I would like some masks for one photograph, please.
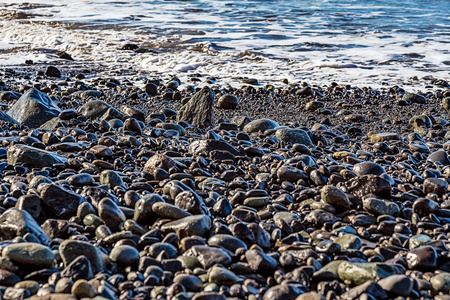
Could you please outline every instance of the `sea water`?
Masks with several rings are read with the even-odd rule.
[[[310,83],[325,84],[332,82],[362,86],[378,86],[400,85],[414,89],[423,89],[435,79],[450,80],[450,0],[405,0],[401,1],[383,0],[319,0],[315,1],[295,0],[177,0],[156,1],[64,0],[32,0],[26,1],[0,0],[0,65],[8,66],[23,65],[27,58],[37,63],[50,63],[57,59],[51,50],[65,51],[75,59],[75,63],[98,63],[116,68],[131,69],[150,74],[176,74],[183,79],[194,73],[212,76],[233,84],[246,77],[259,79],[263,83],[275,83],[283,79],[293,82],[306,81]],[[126,44],[135,44],[145,50],[143,54],[119,49]]]

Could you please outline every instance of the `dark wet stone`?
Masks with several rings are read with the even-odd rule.
[[[363,207],[368,211],[371,213],[378,215],[385,215],[398,216],[400,213],[400,209],[398,205],[394,202],[388,200],[384,200],[377,198],[372,197],[368,197],[363,199]]]
[[[208,244],[212,246],[219,246],[231,251],[234,253],[238,248],[242,248],[247,251],[247,245],[241,240],[233,236],[225,234],[217,234],[213,236],[208,240]]]
[[[178,283],[184,286],[186,290],[194,292],[198,292],[202,289],[203,285],[203,284],[202,280],[197,277],[198,276],[184,274],[180,274],[176,276],[175,275],[174,282]]]
[[[436,178],[426,178],[423,184],[423,190],[424,194],[432,193],[441,196],[447,193],[448,183],[448,182],[442,179]]]
[[[437,260],[437,255],[436,251],[433,247],[429,246],[422,246],[412,250],[407,254],[406,259],[409,269],[428,270],[436,268]]]
[[[217,104],[219,108],[226,109],[235,109],[237,106],[239,102],[239,100],[236,96],[229,94],[225,94],[218,99]]]
[[[11,272],[6,270],[0,269],[0,285],[3,286],[13,286],[22,280],[20,278],[15,274]]]
[[[407,93],[403,95],[402,99],[405,100],[409,100],[414,103],[423,104],[427,102],[426,98],[424,96],[414,93]]]
[[[122,116],[120,112],[114,108],[109,104],[103,101],[99,100],[91,100],[78,108],[77,111],[80,114],[88,118],[96,119],[101,117],[105,114],[108,113],[108,120],[116,118],[121,118]]]
[[[90,262],[92,270],[94,274],[104,269],[104,266],[101,252],[97,247],[87,242],[82,241],[70,240],[65,240],[60,244],[59,248],[60,256],[66,268],[69,265],[79,257],[85,255]]]
[[[350,202],[347,196],[344,192],[339,189],[335,187],[330,185],[325,185],[321,190],[321,198],[325,203],[333,205],[335,208],[340,209],[346,209],[350,208]]]
[[[174,204],[179,208],[180,208],[190,213],[195,215],[198,214],[202,214],[202,206],[203,202],[201,198],[195,193],[191,191],[183,191],[176,196]]]
[[[277,266],[277,261],[273,258],[262,252],[257,250],[246,250],[245,255],[246,259],[249,264],[251,269],[255,272],[257,272],[260,274],[269,274],[276,270]]]
[[[159,202],[164,202],[163,198],[160,196],[156,194],[151,194],[145,196],[138,201],[135,206],[134,218],[133,218],[138,224],[143,225],[148,225],[153,224],[153,223],[156,219],[156,214],[153,212],[152,207],[154,203]]]
[[[20,123],[15,120],[10,116],[4,112],[2,111],[0,111],[0,121],[1,121],[13,124],[18,124]]]
[[[212,226],[211,222],[210,217],[202,215],[198,215],[194,216],[190,216],[174,221],[164,224],[161,228],[161,230],[166,231],[175,231],[180,238],[194,235],[201,236],[205,236],[211,227]]]
[[[61,76],[61,71],[57,68],[53,66],[47,66],[44,74],[46,75],[44,76],[51,77],[60,78]]]
[[[220,248],[211,247],[207,246],[193,246],[190,250],[204,268],[205,269],[209,268],[215,264],[220,264],[224,266],[229,266],[231,262],[231,258],[229,254],[224,250]]]
[[[10,116],[15,120],[25,126],[36,128],[40,126],[51,119],[58,116],[61,111],[57,105],[45,94],[34,88],[24,93],[16,102],[7,113]]]
[[[372,281],[367,282],[355,287],[344,293],[340,296],[340,299],[347,300],[358,299],[362,299],[362,294],[366,294],[370,295],[373,299],[384,299],[388,298],[386,293],[380,285],[376,282]]]
[[[26,145],[22,144],[16,144],[9,147],[7,154],[8,165],[14,165],[21,164],[26,165],[37,168],[50,167],[56,164],[62,164],[67,163],[68,160],[64,157],[58,154],[47,151]]]
[[[120,224],[126,220],[126,217],[122,210],[111,200],[107,198],[101,200],[98,206],[98,215],[112,231],[118,231]]]
[[[340,245],[341,249],[345,250],[346,249],[352,249],[357,250],[362,246],[362,242],[360,238],[358,236],[351,234],[346,234],[336,239],[335,242],[336,243]]]
[[[429,213],[433,213],[439,209],[439,203],[427,198],[419,198],[413,202],[412,211],[420,216],[428,215]]]
[[[157,202],[152,205],[152,208],[153,212],[160,216],[164,218],[173,219],[180,219],[193,215],[188,212],[171,204],[163,202]]]
[[[161,154],[156,154],[149,158],[149,159],[146,163],[143,170],[152,173],[158,168],[167,171],[174,166],[175,166],[175,162],[169,157],[165,155]]]
[[[305,180],[309,177],[299,169],[295,167],[291,166],[281,166],[277,171],[277,176],[280,181],[286,181],[294,183],[301,179]]]
[[[41,212],[41,199],[39,195],[33,194],[26,194],[28,195],[24,195],[20,196],[15,206],[20,209],[22,210],[26,210],[33,218],[37,219],[39,216]]]
[[[376,163],[372,162],[362,162],[357,164],[353,167],[353,171],[357,176],[364,175],[371,175],[369,174],[376,175],[380,175],[384,173],[386,173],[383,167],[380,165]]]
[[[356,196],[362,199],[365,195],[372,194],[377,195],[377,196],[389,198],[391,194],[391,186],[388,181],[378,176],[374,175],[363,175],[352,178],[348,181],[347,186],[350,192]]]
[[[79,256],[74,260],[63,270],[62,269],[61,276],[63,277],[67,277],[74,281],[81,279],[89,280],[93,278],[93,273],[91,267],[90,261],[89,260],[86,256],[82,255],[80,256]]]
[[[213,104],[215,99],[215,95],[213,90],[206,86],[199,91],[185,104],[181,108],[178,113],[177,117],[177,121],[185,121],[190,124],[202,128],[206,128],[211,127],[214,123]]]
[[[276,136],[278,140],[294,144],[301,144],[305,145],[309,147],[313,147],[314,146],[307,132],[301,129],[300,129],[281,128],[276,131],[275,136]]]
[[[428,156],[427,160],[431,162],[439,162],[446,166],[449,165],[450,165],[450,160],[446,151],[442,150],[439,150],[432,153]]]
[[[304,291],[295,286],[287,284],[282,284],[271,287],[267,290],[263,297],[263,300],[281,299],[290,300],[295,300],[298,296],[304,292]]]
[[[137,268],[140,259],[139,252],[137,249],[131,246],[127,245],[123,245],[119,246],[115,246],[112,250],[109,257],[114,262],[121,268],[131,267],[133,269]]]
[[[69,183],[70,184],[74,186],[81,186],[90,185],[94,183],[94,179],[91,174],[85,173],[80,173],[82,174],[78,174],[70,176],[67,179]]]
[[[335,217],[332,213],[319,209],[315,210],[314,210],[308,214],[305,218],[305,220],[309,223],[319,227],[323,226],[326,223],[335,221]]]
[[[78,194],[66,189],[61,186],[54,184],[49,184],[44,187],[41,191],[41,195],[43,207],[44,211],[47,216],[59,218],[69,218],[76,215],[78,207],[81,203],[86,201],[86,199]]]
[[[410,294],[413,287],[413,282],[408,276],[404,275],[392,275],[381,280],[377,283],[388,293],[386,294],[393,296],[397,296],[408,297]]]
[[[28,212],[20,210],[16,208],[10,208],[0,215],[0,238],[3,240],[10,240],[18,236],[23,237],[25,234],[30,233],[34,235],[38,239],[41,244],[48,245],[50,244],[50,240],[46,233],[44,232],[38,224]]]
[[[239,151],[227,142],[222,140],[215,140],[209,139],[207,140],[197,140],[191,143],[188,147],[189,153],[195,155],[200,155],[208,157],[211,152],[215,150],[221,150],[230,152],[233,155],[239,155],[240,153]]]

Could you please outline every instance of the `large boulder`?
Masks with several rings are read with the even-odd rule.
[[[23,164],[38,168],[50,167],[54,164],[66,163],[68,160],[64,157],[58,154],[47,151],[26,145],[22,144],[16,144],[8,148],[7,157],[7,161],[9,165]]]
[[[11,117],[23,125],[29,127],[36,128],[40,126],[51,119],[58,116],[61,111],[57,105],[45,94],[34,88],[32,88],[22,95],[7,113]]]
[[[177,121],[185,121],[190,124],[196,126],[200,128],[206,128],[211,127],[214,123],[213,105],[215,97],[214,91],[210,87],[205,86],[190,99],[186,104],[182,106],[177,116]]]
[[[42,229],[39,225],[27,211],[21,210],[17,208],[10,208],[3,213],[0,217],[0,240],[10,240],[18,236],[22,237],[28,233],[32,234],[38,239],[40,243],[46,245],[50,244],[50,239],[46,233]]]

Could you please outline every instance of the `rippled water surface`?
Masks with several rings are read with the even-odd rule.
[[[450,0],[422,1],[388,1],[346,0],[312,1],[292,0],[270,1],[263,0],[229,1],[214,0],[174,1],[44,1],[30,1],[26,3],[4,0],[0,6],[4,18],[0,26],[0,47],[5,49],[26,45],[31,48],[44,47],[67,51],[79,59],[96,61],[101,60],[119,63],[125,61],[150,71],[154,68],[161,71],[197,72],[202,71],[219,75],[225,72],[235,76],[240,75],[256,77],[287,78],[300,80],[307,79],[320,81],[333,80],[369,84],[393,83],[414,84],[411,78],[449,78],[450,58]],[[117,52],[118,44],[135,43],[154,52],[138,55]],[[2,64],[15,63],[18,56],[11,56]]]

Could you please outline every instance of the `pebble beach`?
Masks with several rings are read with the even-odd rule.
[[[124,4],[122,25],[111,34],[108,20],[95,35],[88,26],[99,26],[89,13],[78,15],[89,20],[77,24],[66,18],[79,13],[68,2],[65,9],[48,4],[9,4],[0,5],[0,71],[0,299],[69,300],[83,299],[254,300],[450,299],[450,157],[450,77],[447,68],[450,56],[435,33],[428,35],[426,43],[403,44],[424,54],[404,54],[410,59],[361,65],[342,48],[322,46],[307,54],[309,61],[300,63],[291,57],[272,57],[274,44],[249,51],[234,37],[242,51],[228,51],[223,42],[188,43],[186,36],[212,34],[186,16],[186,21],[198,31],[179,33],[178,44],[158,36],[150,42],[130,33],[134,30],[148,34],[139,22],[146,18]],[[148,4],[147,10],[160,5],[179,23],[177,8],[202,14],[198,3],[169,3]],[[310,61],[322,55],[322,47],[347,57],[333,60],[329,56],[318,64]],[[103,0],[84,5],[87,12],[104,8],[105,19],[111,14]],[[225,15],[242,10],[228,3],[216,7]],[[277,16],[254,10],[272,23]],[[343,28],[354,26],[338,13]],[[362,56],[379,51],[368,43],[360,47],[372,49]],[[292,4],[281,1],[279,15]],[[271,40],[285,40],[271,31]],[[426,21],[416,22],[418,27],[428,28]],[[440,22],[435,26],[445,33],[445,27]],[[288,53],[293,46],[289,45],[279,53]],[[433,6],[422,13],[434,14]],[[378,13],[360,19],[370,19]]]

